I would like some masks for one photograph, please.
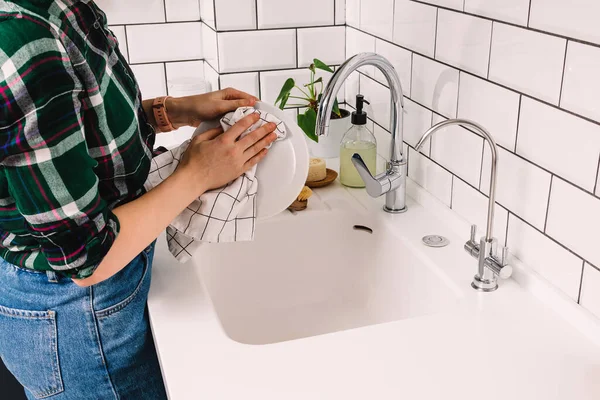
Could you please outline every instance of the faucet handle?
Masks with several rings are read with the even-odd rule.
[[[477,226],[476,224],[472,224],[471,227],[470,237],[470,241],[473,243],[477,243],[476,238],[477,230]]]
[[[378,197],[386,193],[389,189],[389,179],[386,183],[388,187],[386,187],[378,178],[380,177],[374,177],[369,170],[366,164],[362,158],[359,154],[355,153],[352,157],[351,160],[356,169],[363,180],[366,186],[366,190],[369,195],[373,197]]]

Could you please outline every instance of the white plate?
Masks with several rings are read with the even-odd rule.
[[[258,166],[256,173],[259,182],[257,202],[257,218],[262,219],[268,218],[280,213],[295,201],[305,184],[308,175],[309,165],[309,155],[304,133],[294,120],[290,118],[281,110],[271,105],[259,101],[255,106],[256,109],[270,113],[285,123],[287,133],[286,138],[273,144],[267,155]],[[219,125],[218,121],[211,121],[201,124],[198,130],[203,131]]]
[[[259,181],[257,204],[257,217],[261,219],[268,218],[282,212],[295,201],[304,186],[308,176],[309,164],[309,155],[304,133],[294,120],[289,117],[281,110],[269,104],[259,101],[255,106],[256,109],[270,113],[285,123],[287,131],[286,139],[274,143],[266,157],[262,160],[257,169],[256,175]]]

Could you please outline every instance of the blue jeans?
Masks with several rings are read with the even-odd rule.
[[[87,288],[81,288],[67,278],[58,277],[55,273],[31,271],[19,268],[0,259],[0,356],[8,368],[25,388],[29,399],[69,400],[98,399],[167,399],[150,329],[146,304],[151,278],[151,268],[154,251],[154,242],[117,274],[107,280]]]

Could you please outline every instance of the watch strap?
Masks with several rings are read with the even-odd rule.
[[[158,129],[162,132],[168,132],[176,130],[169,119],[166,104],[167,99],[171,96],[164,96],[162,97],[155,98],[152,106],[154,115]]]

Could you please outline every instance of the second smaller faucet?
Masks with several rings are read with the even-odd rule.
[[[435,133],[444,128],[455,125],[459,125],[472,129],[482,136],[489,146],[491,154],[490,188],[485,236],[477,243],[476,239],[477,225],[472,225],[470,240],[466,242],[464,248],[472,256],[478,259],[478,269],[471,285],[476,290],[488,292],[498,289],[497,278],[500,277],[506,279],[512,275],[512,267],[508,265],[508,249],[504,247],[498,249],[497,239],[493,237],[493,227],[494,219],[498,153],[495,140],[485,128],[473,121],[462,119],[451,119],[436,124],[424,133],[414,150],[419,151],[427,140]]]

